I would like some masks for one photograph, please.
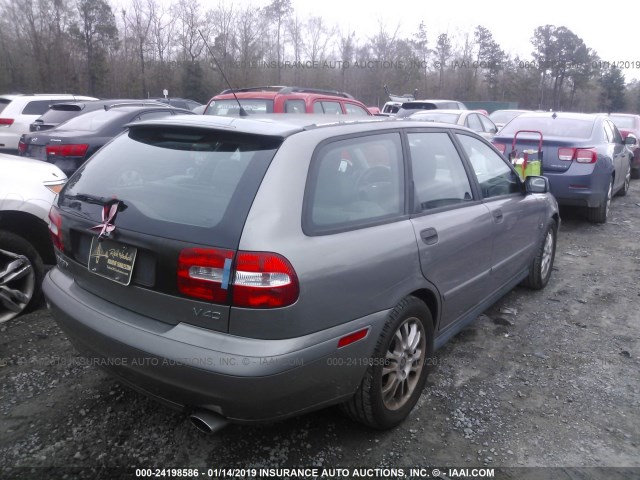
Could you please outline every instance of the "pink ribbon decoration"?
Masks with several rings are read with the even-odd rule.
[[[91,228],[91,230],[100,230],[99,239],[103,237],[108,237],[111,232],[115,230],[116,226],[112,223],[116,216],[120,202],[116,200],[116,202],[110,205],[104,205],[102,213],[102,223]]]

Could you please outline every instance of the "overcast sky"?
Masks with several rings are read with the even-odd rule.
[[[361,39],[369,37],[378,30],[379,22],[384,22],[390,32],[400,25],[402,37],[411,37],[416,31],[421,20],[425,22],[431,47],[440,33],[448,33],[452,35],[468,33],[472,34],[477,25],[483,25],[493,33],[495,39],[506,53],[530,59],[533,48],[530,41],[536,27],[548,24],[567,27],[582,39],[588,47],[596,51],[602,60],[633,63],[640,67],[640,58],[638,36],[640,32],[634,17],[635,7],[617,2],[603,4],[557,0],[536,0],[529,2],[512,2],[504,0],[421,0],[374,1],[370,0],[292,0],[295,12],[302,18],[317,15],[338,26],[356,32],[356,36]],[[623,70],[626,81],[640,78],[640,68],[633,68]],[[258,6],[268,5],[269,0],[235,0],[233,5],[249,3]],[[205,8],[209,0],[202,0]]]

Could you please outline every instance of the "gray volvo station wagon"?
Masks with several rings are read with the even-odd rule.
[[[391,428],[407,417],[421,395],[434,351],[520,282],[539,290],[550,280],[560,218],[546,177],[521,178],[495,148],[470,130],[453,125],[404,120],[327,122],[327,118],[308,115],[277,118],[175,117],[137,123],[108,144],[70,178],[50,212],[50,228],[58,263],[45,279],[44,290],[53,315],[78,350],[130,386],[169,405],[183,409],[200,429],[213,432],[229,422],[248,423],[273,421],[339,403],[349,417],[375,428]]]

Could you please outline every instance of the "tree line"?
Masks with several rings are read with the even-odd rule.
[[[427,31],[424,21],[418,23],[409,37],[381,22],[372,36],[362,37],[355,31],[339,29],[318,16],[300,17],[293,8],[290,0],[273,0],[264,7],[234,6],[231,0],[221,0],[215,7],[199,0],[177,0],[170,5],[158,0],[131,0],[120,6],[105,0],[0,0],[0,93],[80,93],[103,97],[159,97],[166,88],[171,96],[191,98],[203,102],[227,87],[218,68],[222,68],[233,88],[267,85],[293,85],[347,91],[370,106],[381,106],[387,99],[382,86],[400,94],[417,90],[421,98],[445,98],[466,101],[496,101],[517,103],[520,108],[584,111],[640,111],[640,81],[626,83],[620,67],[601,58],[580,37],[564,26],[542,25],[532,32],[530,58],[507,55],[487,27],[479,25],[471,32],[456,35]]]

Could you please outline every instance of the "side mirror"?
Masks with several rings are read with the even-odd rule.
[[[635,136],[631,134],[630,134],[625,138],[624,143],[626,145],[635,145],[637,142],[637,140]]]
[[[546,177],[542,176],[527,176],[525,180],[525,189],[527,193],[538,194],[548,193],[550,190],[550,185],[549,181]]]

